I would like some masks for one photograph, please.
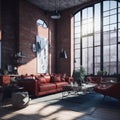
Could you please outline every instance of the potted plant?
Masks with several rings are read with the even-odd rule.
[[[102,76],[107,76],[108,75],[107,71],[99,71],[98,70],[97,75]]]
[[[75,70],[74,69],[73,76],[76,82],[80,85],[81,85],[82,81],[83,83],[86,75],[86,73],[85,68],[82,66],[80,66],[80,68],[81,69]]]

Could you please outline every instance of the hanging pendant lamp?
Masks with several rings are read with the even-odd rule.
[[[51,14],[51,18],[54,19],[60,19],[61,17],[60,13],[59,12],[59,4],[60,6],[59,1],[60,0],[56,1],[58,0],[56,0],[55,3],[56,10],[54,12],[52,16]],[[57,3],[58,2],[58,5]]]

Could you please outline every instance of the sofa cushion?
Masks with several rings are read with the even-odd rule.
[[[40,77],[39,81],[41,85],[43,83],[47,83],[46,79],[44,77]]]
[[[64,81],[65,83],[67,76],[66,74],[62,74],[61,77],[61,81]]]
[[[47,83],[50,83],[51,79],[51,76],[49,75],[44,75],[44,79],[45,78]]]
[[[61,82],[61,80],[60,76],[54,76],[54,82]]]
[[[55,82],[55,83],[57,87],[58,88],[62,88],[62,86],[67,85],[68,85],[68,82]]]
[[[56,84],[52,83],[45,83],[47,84],[42,84],[39,86],[39,90],[42,91],[48,91],[54,89],[56,89]]]

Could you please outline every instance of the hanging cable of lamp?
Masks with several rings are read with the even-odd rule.
[[[51,15],[51,18],[54,19],[60,19],[61,17],[60,12],[59,14],[60,1],[59,0],[55,0],[55,10],[53,15]]]

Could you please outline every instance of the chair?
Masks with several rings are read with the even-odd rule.
[[[118,83],[112,83],[104,84],[100,84],[94,88],[94,91],[97,93],[103,94],[104,96],[108,96],[118,99],[120,99],[120,91],[119,93],[120,89],[120,82],[116,82]]]
[[[100,84],[102,80],[102,77],[100,76],[89,76],[87,77],[86,78],[86,82],[91,83],[93,83]]]

